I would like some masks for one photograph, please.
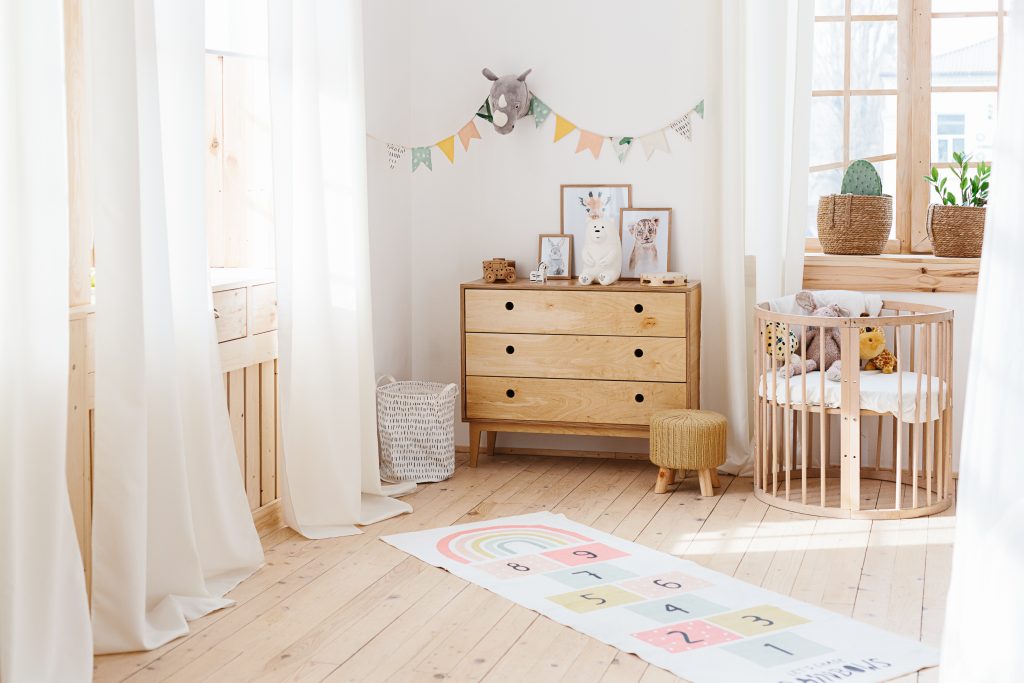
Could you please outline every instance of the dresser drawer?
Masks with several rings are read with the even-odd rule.
[[[276,286],[275,282],[266,284],[252,286],[252,305],[251,320],[252,334],[258,334],[277,329],[277,307]]]
[[[485,376],[686,382],[686,345],[683,339],[604,336],[512,334],[499,333],[467,333],[465,337],[465,374]]]
[[[217,342],[223,342],[244,337],[247,333],[246,320],[246,287],[213,292],[213,302],[217,335]]]
[[[560,422],[601,424],[648,425],[651,414],[659,410],[687,407],[687,384],[681,383],[490,377],[466,376],[466,419]]]
[[[464,295],[465,332],[487,332],[682,337],[686,336],[686,293],[631,292],[615,291],[565,291],[506,289],[498,290],[466,289]]]

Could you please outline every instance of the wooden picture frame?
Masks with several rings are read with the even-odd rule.
[[[560,271],[550,260],[547,261],[549,267],[547,278],[557,280],[567,280],[572,278],[573,268],[573,235],[560,233],[549,233],[538,235],[538,263],[545,261],[544,239],[551,239],[566,240],[568,243],[564,245],[562,250],[564,265]]]
[[[602,183],[604,184],[560,184],[560,233],[580,237],[574,240],[573,248],[574,254],[573,265],[580,264],[582,256],[581,251],[585,243],[584,234],[587,217],[587,208],[581,204],[581,200],[589,197],[590,193],[607,197],[609,201],[604,208],[604,214],[618,223],[620,216],[620,208],[632,206],[632,184]],[[578,274],[573,271],[570,276],[574,277]]]
[[[665,272],[670,272],[671,252],[671,208],[623,207],[620,211],[620,239],[622,246],[622,268],[620,280],[639,280],[641,275]],[[652,219],[657,222],[656,233],[650,241],[645,241],[646,248],[641,248],[632,234],[627,234],[626,226],[645,219]]]

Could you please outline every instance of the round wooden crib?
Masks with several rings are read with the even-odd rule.
[[[908,518],[933,514],[949,508],[953,499],[952,468],[952,398],[953,310],[919,303],[884,301],[878,317],[838,318],[774,313],[765,302],[754,307],[757,328],[755,412],[756,430],[754,491],[757,498],[771,505],[791,511],[830,517],[869,519]],[[792,332],[796,339],[795,353],[806,360],[811,329],[823,336],[829,330],[838,330],[842,370],[839,381],[831,381],[820,370],[788,377],[796,360],[791,353],[766,352],[768,341]],[[897,368],[892,374],[860,370],[859,338],[862,327],[877,326],[885,331],[887,348],[896,356]],[[819,351],[818,365],[824,365],[824,351]]]

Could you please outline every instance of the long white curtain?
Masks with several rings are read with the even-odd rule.
[[[262,551],[248,507],[232,441],[220,375],[208,279],[204,222],[203,134],[203,0],[95,0],[87,4],[85,31],[95,166],[93,170],[97,272],[93,581],[93,614],[96,653],[154,648],[188,631],[187,621],[232,603],[222,596],[262,563]]]
[[[711,119],[719,118],[720,217],[713,236],[704,246],[705,268],[702,323],[706,337],[724,340],[724,344],[703,347],[703,361],[720,379],[702,386],[703,404],[725,411],[730,425],[728,459],[724,470],[745,475],[753,470],[749,410],[753,386],[752,303],[799,290],[802,280],[809,138],[808,133],[813,21],[813,0],[786,0],[782,2],[752,2],[748,0],[725,0],[720,4],[722,39],[720,100]]]
[[[0,0],[0,293],[0,456],[0,682],[74,683],[92,680],[91,634],[82,560],[74,529],[65,476],[69,344],[68,285],[69,242],[62,6],[61,0]]]
[[[388,497],[380,484],[377,452],[367,210],[361,4],[358,0],[272,0],[269,4],[269,54],[277,264],[283,465],[282,493],[286,523],[309,538],[358,534],[357,524],[368,524],[412,510],[408,504]],[[388,493],[400,493],[409,487],[388,487]]]
[[[1024,21],[1012,9],[1007,20],[1006,41],[999,98],[998,128],[993,159],[992,201],[988,210],[971,349],[957,496],[957,515],[951,584],[947,605],[940,672],[942,681],[1020,681],[1024,671],[1024,582],[1020,579],[1024,560],[1024,469],[1019,428],[1024,411],[1024,397],[1018,389],[1024,378],[1024,355],[1008,349],[1024,336],[1024,321],[1018,304],[1024,285],[1024,147]]]

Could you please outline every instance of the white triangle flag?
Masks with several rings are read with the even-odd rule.
[[[396,169],[398,165],[401,161],[405,154],[406,148],[400,145],[390,143],[386,143],[386,154],[389,168],[392,170]]]
[[[672,129],[688,141],[692,141],[692,133],[691,116],[689,112],[669,124]]]
[[[667,139],[663,129],[639,138],[639,140],[642,145],[647,158],[650,159],[655,151],[659,150],[669,154],[670,150]]]

